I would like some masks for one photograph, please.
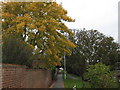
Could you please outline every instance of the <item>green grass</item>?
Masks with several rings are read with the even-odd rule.
[[[62,72],[64,81],[64,84],[65,88],[73,88],[74,85],[76,85],[76,88],[83,88],[83,83],[81,77],[75,76],[77,75],[69,74],[77,78],[79,80],[75,80],[71,78],[68,76],[67,76],[65,81],[64,76],[64,72]],[[84,82],[84,88],[90,88],[90,86],[88,82]]]
[[[71,79],[71,78],[67,76],[66,80],[64,80],[64,84],[65,88],[73,88],[73,87],[75,84],[77,88],[82,88],[82,84],[81,80],[77,80]]]

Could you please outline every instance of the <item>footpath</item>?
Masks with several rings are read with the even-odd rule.
[[[61,72],[60,71],[57,75],[56,81],[55,82],[52,86],[52,87],[49,88],[64,88],[64,83]]]
[[[79,79],[69,74],[66,75],[75,80],[79,80]]]
[[[66,88],[64,86],[64,82],[62,76],[63,75],[59,72],[57,75],[56,81],[54,83],[50,88]],[[79,79],[69,74],[66,75],[75,80],[79,80]]]

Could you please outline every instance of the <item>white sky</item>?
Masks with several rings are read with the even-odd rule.
[[[120,0],[56,0],[59,4],[61,1],[63,6],[68,12],[68,16],[73,17],[71,18],[75,19],[75,22],[70,23],[66,23],[67,26],[72,29],[81,29],[86,28],[87,30],[94,29],[99,31],[105,34],[105,35],[114,37],[115,41],[118,41],[118,3]],[[1,1],[3,0],[0,0]]]
[[[105,35],[114,37],[115,41],[118,41],[118,3],[120,0],[55,0],[60,3],[61,1],[63,6],[68,12],[68,16],[69,16],[76,20],[75,22],[70,23],[66,23],[66,25],[70,28],[78,29],[82,29],[85,28],[91,30],[89,29],[94,29],[99,31],[105,34]]]

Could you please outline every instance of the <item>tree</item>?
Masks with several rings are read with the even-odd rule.
[[[32,51],[33,53],[33,47],[30,45],[21,40],[22,39],[18,37],[14,35],[14,37],[11,33],[11,35],[3,36],[3,43],[2,47],[3,53],[3,59],[2,57],[3,61],[1,62],[5,63],[14,64],[25,65],[31,67],[32,67],[32,62],[33,56]]]
[[[61,58],[63,55],[65,51],[66,54],[70,54],[71,53],[71,49],[75,47],[75,45],[70,41],[66,38],[64,34],[66,33],[72,36],[73,34],[67,27],[64,23],[64,21],[69,22],[75,21],[68,17],[67,15],[67,11],[63,9],[62,5],[59,5],[55,2],[6,2],[8,3],[3,3],[3,9],[2,18],[3,18],[2,22],[3,32],[7,33],[5,34],[11,33],[18,34],[16,35],[20,36],[22,40],[26,42],[35,47],[36,46],[37,48],[35,52],[35,54],[39,54],[39,58],[45,62],[47,66],[51,65],[55,65],[60,64]]]
[[[92,88],[117,88],[118,86],[117,85],[117,81],[115,73],[116,72],[110,71],[110,67],[105,65],[106,64],[98,63],[97,64],[88,66],[88,67],[87,71],[89,71],[85,73],[85,79],[87,79],[90,83]]]
[[[72,73],[82,76],[86,69],[86,66],[89,65],[93,65],[97,63],[97,62],[101,62],[105,64],[106,65],[110,65],[112,70],[115,69],[115,64],[118,60],[118,49],[119,47],[117,43],[113,41],[115,40],[111,37],[106,36],[96,30],[78,30],[75,34],[74,38],[70,38],[71,41],[74,41],[77,47],[73,49],[71,56],[68,56],[67,59],[67,71],[70,72],[72,71]]]
[[[117,43],[112,40],[115,40],[111,37],[108,37],[104,35],[96,30],[92,30],[84,31],[86,30],[82,31],[81,31],[77,33],[77,37],[78,41],[77,40],[80,49],[83,49],[80,52],[80,53],[85,54],[86,58],[87,56],[86,60],[90,63],[88,64],[95,64],[97,62],[102,62],[107,65],[113,65],[116,61],[117,63],[118,57],[118,49],[119,47]]]

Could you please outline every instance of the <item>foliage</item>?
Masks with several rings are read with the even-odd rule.
[[[56,74],[56,70],[55,66],[52,70],[52,80],[56,80],[56,76],[57,78]]]
[[[106,65],[110,65],[111,67],[109,68],[113,69],[115,68],[115,64],[118,60],[118,49],[119,47],[117,43],[113,41],[115,40],[111,37],[106,36],[96,30],[73,30],[71,31],[75,32],[75,36],[72,38],[69,39],[74,42],[77,47],[72,50],[72,52],[71,56],[68,56],[66,57],[67,61],[66,59],[67,66],[66,64],[67,68],[67,71],[70,73],[76,74],[77,75],[82,76],[86,69],[86,65],[93,65],[97,63],[98,62],[102,62]]]
[[[76,36],[77,36],[77,40],[78,40],[77,42],[79,46],[80,51],[81,49],[80,53],[82,56],[86,56],[85,60],[86,59],[87,62],[88,60],[89,64],[95,64],[97,62],[102,62],[107,65],[112,65],[116,63],[118,59],[118,48],[119,48],[117,43],[112,40],[115,40],[111,37],[106,36],[96,30],[87,30],[89,31],[84,30],[79,32],[78,32]]]
[[[71,37],[73,34],[67,27],[64,23],[64,21],[68,22],[72,22],[75,20],[73,20],[68,16],[67,15],[67,11],[63,9],[62,5],[60,5],[55,2],[8,2],[2,4],[3,9],[2,12],[2,24],[3,32],[6,32],[6,34],[11,33],[13,33],[21,37],[22,40],[25,41],[34,47],[35,47],[36,45],[37,49],[35,49],[35,54],[39,54],[37,60],[43,60],[44,63],[49,67],[50,67],[53,65],[60,65],[60,62],[64,51],[66,54],[70,54],[71,53],[71,49],[75,47],[75,45],[65,37],[65,33],[70,35]]]
[[[66,57],[67,58],[66,63],[67,71],[70,73],[80,76],[82,76],[85,71],[86,67],[85,63],[86,63],[84,59],[82,58],[83,59],[80,58],[81,56],[77,54],[76,55],[74,54],[70,55],[72,56]]]
[[[115,72],[114,71],[110,71],[110,67],[105,65],[106,64],[98,63],[97,64],[88,66],[88,67],[87,71],[89,71],[85,73],[85,77],[84,78],[88,80],[90,83],[92,88],[117,88],[117,80],[115,76]]]
[[[4,35],[3,33],[3,43],[2,47],[3,53],[2,51],[3,55],[3,63],[15,64],[26,65],[30,67],[32,66],[32,62],[33,54],[32,55],[33,47],[32,49],[31,45],[28,44],[23,41],[18,37],[14,35],[10,34],[5,36]]]

